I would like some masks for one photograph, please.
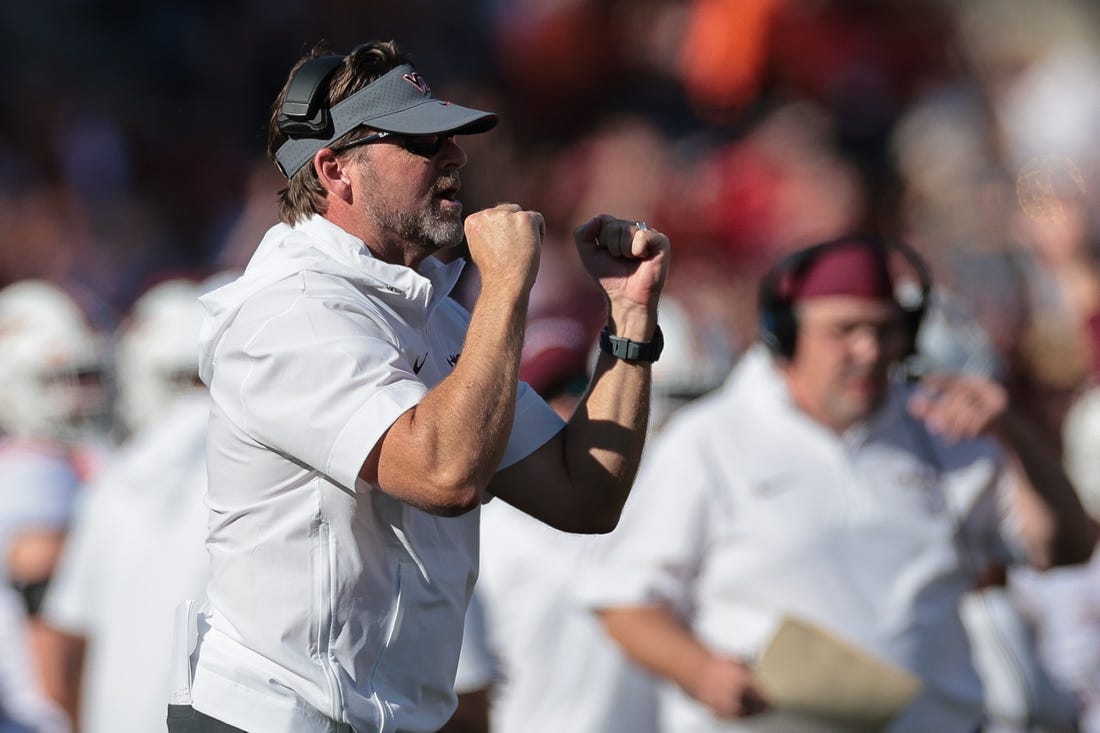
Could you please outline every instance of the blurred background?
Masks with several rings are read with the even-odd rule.
[[[294,60],[320,40],[340,52],[367,38],[397,38],[440,96],[499,111],[504,122],[490,134],[462,139],[470,158],[462,189],[467,212],[507,199],[544,212],[550,226],[539,292],[551,303],[573,284],[571,252],[559,259],[573,227],[599,211],[647,221],[670,235],[677,250],[670,288],[692,320],[702,320],[736,352],[755,336],[755,282],[762,268],[782,251],[857,229],[905,238],[931,261],[949,324],[975,318],[989,341],[982,356],[960,355],[1012,382],[1053,436],[1074,393],[1096,370],[1096,347],[1088,329],[1098,298],[1096,204],[1100,125],[1100,66],[1096,4],[1072,0],[896,0],[483,0],[463,3],[391,2],[45,0],[0,8],[8,38],[0,51],[5,110],[0,129],[0,286],[32,276],[54,282],[76,297],[99,329],[112,329],[148,287],[172,276],[200,277],[244,265],[261,234],[276,218],[274,194],[282,180],[264,154],[268,109]]]
[[[466,2],[344,0],[41,0],[0,5],[0,69],[0,289],[31,279],[54,285],[79,304],[92,342],[72,364],[102,373],[96,404],[108,454],[167,398],[126,406],[116,360],[166,352],[149,341],[120,351],[126,329],[169,308],[138,305],[158,282],[212,284],[244,266],[264,231],[277,220],[276,194],[284,181],[264,153],[269,109],[294,61],[320,41],[340,53],[367,39],[396,39],[440,97],[499,112],[503,122],[491,133],[459,139],[469,155],[461,194],[467,212],[509,200],[544,213],[548,226],[528,334],[533,350],[559,347],[562,368],[544,375],[563,382],[582,376],[587,352],[602,321],[601,296],[580,270],[571,244],[571,229],[601,211],[646,222],[671,236],[675,253],[661,319],[670,348],[655,369],[655,424],[678,405],[716,386],[756,334],[756,283],[766,267],[784,252],[859,229],[905,240],[928,260],[937,288],[920,345],[931,365],[981,372],[1002,380],[1064,458],[1090,512],[1100,517],[1100,187],[1100,6],[1088,0],[472,0]],[[1090,690],[1100,690],[1100,614],[1094,609],[1076,658]],[[192,386],[190,340],[169,375],[162,369],[163,385]],[[16,342],[0,340],[0,366],[15,362]],[[194,328],[178,320],[160,330],[191,338]]]

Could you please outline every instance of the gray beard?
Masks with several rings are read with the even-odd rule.
[[[429,207],[420,213],[399,212],[379,201],[366,212],[374,225],[387,234],[387,245],[400,247],[402,243],[412,244],[421,255],[429,255],[441,249],[460,245],[464,238],[464,229],[460,212],[452,216],[444,211],[438,200],[433,198]],[[373,166],[367,166],[364,171],[365,189],[380,190],[384,184],[377,176]],[[451,184],[457,184],[458,172],[452,172],[450,176],[442,177],[433,188],[433,194]]]
[[[399,213],[388,210],[375,210],[370,213],[373,223],[383,231],[389,232],[396,238],[412,244],[423,253],[430,254],[444,248],[457,246],[463,241],[464,233],[462,222],[459,217],[451,218],[434,206],[431,210],[419,214]]]

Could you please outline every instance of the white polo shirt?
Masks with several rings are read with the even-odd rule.
[[[241,279],[204,297],[203,355],[199,370],[213,397],[208,443],[211,581],[208,590],[210,607],[200,628],[192,694],[195,709],[245,730],[267,733],[329,732],[342,722],[357,731],[435,731],[449,718],[455,703],[453,685],[466,606],[477,573],[479,510],[453,518],[436,517],[404,504],[357,478],[361,465],[381,434],[453,369],[461,355],[469,314],[447,295],[462,269],[428,257],[418,272],[374,259],[361,241],[319,216],[295,227],[277,225],[268,232]],[[520,384],[514,429],[501,467],[529,455],[561,429],[563,421],[526,385]]]
[[[600,544],[581,593],[594,608],[661,603],[675,610],[705,645],[722,653],[750,660],[762,650],[784,614],[807,619],[919,675],[925,690],[890,728],[890,733],[972,733],[982,714],[982,696],[958,612],[959,599],[973,583],[972,573],[992,555],[1005,556],[1002,456],[993,442],[981,440],[949,445],[928,434],[904,409],[907,388],[897,384],[887,403],[867,422],[838,435],[810,419],[795,406],[769,354],[760,347],[750,350],[720,390],[679,411],[650,447],[619,527]],[[670,691],[666,730],[682,733],[709,731],[820,731],[836,729],[786,714],[771,714],[739,722],[721,722],[677,689]]]

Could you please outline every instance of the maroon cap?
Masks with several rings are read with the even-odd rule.
[[[880,247],[871,247],[854,240],[851,244],[844,243],[825,249],[817,255],[797,274],[792,274],[784,288],[792,302],[823,296],[853,296],[877,299],[893,299],[893,286],[885,249]]]

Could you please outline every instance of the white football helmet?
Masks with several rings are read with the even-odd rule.
[[[16,282],[0,290],[0,431],[15,435],[73,440],[89,437],[93,432],[104,430],[108,404],[108,394],[102,337],[94,331],[80,306],[59,287],[43,280],[28,279]]]
[[[203,290],[199,283],[180,278],[162,282],[149,289],[135,303],[121,327],[116,346],[117,416],[126,432],[133,434],[157,417],[179,394],[202,387],[198,379],[199,346],[198,339],[203,311],[197,299]]]

